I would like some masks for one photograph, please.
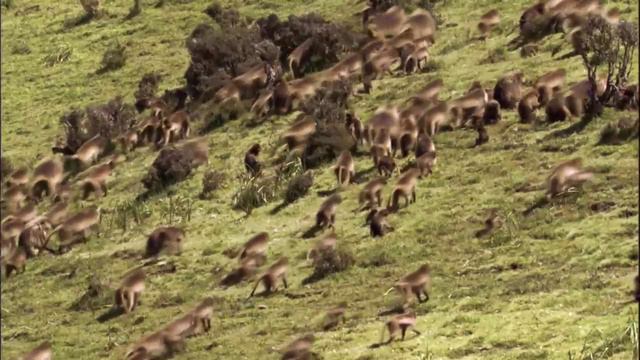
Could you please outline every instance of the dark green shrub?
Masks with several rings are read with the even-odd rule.
[[[126,52],[125,54],[126,46],[122,45],[117,42],[115,42],[106,50],[103,56],[101,63],[101,67],[98,71],[98,73],[102,73],[115,70],[121,68],[125,65],[126,61]]]

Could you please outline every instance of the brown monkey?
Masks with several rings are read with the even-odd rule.
[[[536,117],[535,113],[540,105],[538,99],[538,92],[534,90],[531,90],[524,95],[518,104],[518,112],[520,119],[520,123],[531,123],[535,121]]]
[[[565,97],[561,93],[557,93],[546,105],[545,109],[546,117],[546,122],[553,122],[564,121],[571,118],[571,112],[566,105]]]
[[[264,262],[265,256],[251,255],[244,258],[240,261],[240,266],[234,269],[221,280],[220,284],[222,287],[226,287],[231,286],[237,284],[246,279],[254,275],[258,266]]]
[[[308,334],[296,339],[281,350],[282,354],[281,360],[312,360],[311,350],[310,350],[315,338],[313,334]]]
[[[436,21],[430,12],[422,8],[418,7],[409,15],[404,24],[403,32],[408,28],[410,28],[414,35],[414,40],[419,41],[426,40],[433,44],[435,41],[434,36],[436,29]]]
[[[526,58],[530,57],[535,56],[538,54],[539,48],[537,44],[525,44],[527,45],[522,46],[520,50],[520,55],[522,58]]]
[[[486,220],[484,221],[485,227],[475,233],[475,238],[480,238],[485,236],[489,234],[494,230],[498,228],[502,225],[502,221],[497,212],[497,209],[491,209]]]
[[[346,322],[345,315],[347,304],[346,302],[341,302],[335,307],[330,309],[326,312],[322,327],[325,332],[336,327],[341,321],[344,323]]]
[[[390,212],[388,209],[383,209],[379,210],[374,208],[371,215],[370,226],[370,235],[375,238],[376,237],[382,237],[389,231],[394,231],[393,227],[389,225],[386,219]]]
[[[373,37],[383,40],[388,36],[394,36],[402,32],[407,18],[406,14],[402,8],[398,6],[393,6],[384,12],[377,14],[372,18],[370,18],[368,28],[373,35]]]
[[[323,252],[330,251],[334,250],[336,246],[337,240],[335,232],[331,232],[320,239],[314,244],[313,248],[309,250],[306,257],[307,261],[311,260],[314,264]]]
[[[504,76],[498,80],[493,90],[493,97],[503,109],[513,109],[521,98],[524,80],[524,76],[522,72],[518,72]]]
[[[426,102],[436,102],[438,97],[439,93],[444,86],[443,80],[439,78],[430,82],[426,85],[420,90],[419,90],[417,95],[413,96],[411,99],[412,101],[419,100]]]
[[[24,249],[28,258],[36,256],[41,250],[45,249],[47,235],[51,230],[51,225],[46,222],[46,218],[38,218],[25,225],[25,228],[18,237],[18,246]]]
[[[433,168],[437,161],[436,152],[427,152],[416,158],[416,165],[420,172],[420,178],[426,174],[431,176]]]
[[[412,115],[403,120],[402,129],[402,133],[399,139],[399,145],[402,157],[405,158],[412,152],[415,146],[418,135],[418,129],[415,118],[417,118]],[[418,117],[422,115],[420,113]]]
[[[91,231],[91,229],[98,226],[100,219],[100,208],[91,207],[81,211],[70,217],[51,231],[48,235],[45,244],[48,244],[50,238],[56,233],[58,233],[59,241],[59,248],[58,252],[63,252],[75,244],[80,241],[87,241],[87,238]]]
[[[314,43],[313,37],[310,37],[293,50],[288,57],[288,61],[289,69],[294,78],[301,76],[299,72],[302,64],[308,60],[308,58],[311,54],[312,47]]]
[[[435,145],[432,140],[430,136],[424,133],[419,135],[416,146],[415,153],[416,159],[426,153],[435,153],[436,151]],[[435,166],[435,161],[434,164]]]
[[[582,116],[583,112],[584,112],[585,100],[582,96],[576,93],[572,92],[566,96],[564,100],[565,104],[571,115],[571,116],[578,117]]]
[[[480,146],[488,142],[489,140],[489,136],[487,131],[482,120],[476,122],[474,126],[478,134],[478,138],[476,140],[474,144],[474,147]]]
[[[161,226],[153,231],[148,237],[145,252],[145,257],[150,257],[157,256],[163,251],[169,254],[179,254],[182,250],[182,244],[184,243],[185,233],[183,229],[171,226]]]
[[[68,212],[68,204],[65,202],[58,202],[49,208],[48,212],[45,214],[46,220],[53,228],[59,225],[66,219]]]
[[[391,156],[386,155],[379,158],[376,166],[378,170],[379,175],[381,176],[390,177],[395,169],[396,169],[396,164],[394,160]]]
[[[63,180],[64,171],[62,162],[56,158],[54,158],[45,160],[37,165],[33,172],[31,183],[31,194],[33,198],[37,200],[42,199],[43,195],[48,196],[53,195],[59,185]]]
[[[189,117],[188,112],[181,110],[174,113],[169,116],[162,122],[163,136],[163,141],[162,145],[165,146],[171,142],[173,142],[178,139],[183,139],[188,137],[190,132]]]
[[[7,204],[7,210],[12,213],[24,205],[24,203],[28,196],[25,190],[24,185],[12,185],[6,189],[3,195],[3,199]]]
[[[480,38],[485,41],[490,32],[495,26],[499,24],[500,18],[498,11],[495,9],[493,9],[482,15],[478,24],[478,28],[481,34]]]
[[[348,112],[346,115],[346,127],[349,132],[358,145],[360,143],[363,141],[362,130],[362,124],[358,117],[352,112]]]
[[[418,124],[418,129],[421,134],[426,134],[433,138],[440,128],[448,124],[448,106],[446,102],[440,102],[426,111],[423,116],[419,119]]]
[[[316,132],[316,125],[315,121],[311,118],[305,116],[301,116],[282,136],[282,138],[288,146],[289,152],[295,149],[304,147],[309,138]]]
[[[260,232],[249,239],[244,245],[241,253],[239,259],[242,260],[249,257],[256,257],[262,259],[258,266],[262,265],[263,262],[266,257],[265,253],[267,249],[269,241],[269,236],[267,232]]]
[[[161,330],[145,337],[133,345],[126,355],[126,360],[146,360],[166,358],[170,357],[184,349],[184,340],[181,336],[172,335],[165,331]]]
[[[201,303],[197,305],[195,309],[191,313],[195,319],[195,323],[194,336],[202,332],[208,332],[211,328],[211,317],[213,313],[214,298],[208,297],[203,299]]]
[[[401,340],[405,340],[406,331],[410,329],[417,335],[422,334],[417,330],[415,329],[416,319],[416,314],[412,312],[393,316],[391,319],[386,322],[382,330],[380,344],[388,344],[397,338],[399,332],[401,334]],[[385,330],[389,331],[389,338],[385,343],[384,338]]]
[[[416,197],[415,188],[420,171],[416,168],[410,168],[402,174],[398,180],[386,207],[392,212],[396,212],[399,208],[399,204],[400,198],[404,198],[407,207],[412,202],[416,202]],[[409,197],[411,194],[411,200]]]
[[[450,105],[451,113],[453,116],[454,124],[459,127],[464,126],[467,121],[475,114],[483,110],[488,100],[488,95],[484,88],[479,83],[475,82],[472,87],[465,95],[452,101]]]
[[[139,132],[135,129],[129,129],[118,138],[119,143],[124,153],[127,153],[134,150],[141,142],[140,136]]]
[[[551,198],[568,191],[569,189],[580,185],[584,182],[591,179],[594,173],[582,170],[582,161],[579,157],[562,163],[555,167],[547,180],[547,188],[546,197]]]
[[[408,274],[403,277],[390,288],[387,293],[395,289],[402,297],[404,306],[408,305],[410,299],[412,295],[415,295],[419,303],[425,302],[429,300],[428,289],[431,284],[431,271],[429,265],[424,264],[415,271]],[[424,298],[420,297],[424,294]]]
[[[250,175],[254,177],[260,174],[261,170],[261,164],[258,159],[259,153],[260,155],[261,148],[260,144],[256,143],[249,148],[245,154],[244,161],[245,168]]]
[[[51,346],[49,342],[45,341],[29,352],[21,357],[21,360],[52,360],[53,356],[53,352]]]
[[[145,289],[145,272],[140,268],[131,271],[125,275],[121,283],[121,286],[115,291],[115,307],[123,309],[127,313],[131,313],[140,302],[139,300],[142,293]]]
[[[93,166],[87,170],[81,176],[85,178],[81,183],[81,188],[84,189],[82,198],[86,199],[93,190],[99,196],[107,196],[107,181],[115,168],[116,164],[124,160],[124,156],[117,156],[112,159],[102,164]]]
[[[288,266],[288,259],[285,257],[281,257],[276,263],[272,264],[264,274],[260,276],[255,285],[249,297],[253,296],[259,284],[262,282],[266,293],[268,294],[276,290],[277,286],[277,281],[281,278],[285,289],[288,288],[286,278],[286,274]]]
[[[108,139],[99,134],[96,135],[88,140],[79,147],[74,155],[69,156],[68,159],[75,161],[79,163],[80,168],[84,168],[94,163],[105,151],[108,143]]]
[[[26,251],[21,247],[15,247],[8,255],[3,257],[2,261],[5,271],[5,278],[9,278],[14,270],[17,273],[23,273],[26,268],[26,262],[28,257]]]
[[[316,226],[322,229],[326,229],[328,227],[333,229],[335,225],[335,215],[337,210],[337,206],[343,201],[339,194],[333,194],[324,201],[321,205],[316,215]]]
[[[542,105],[546,105],[549,100],[558,92],[559,92],[564,85],[566,74],[566,70],[562,69],[558,69],[545,74],[538,78],[534,84],[534,88],[538,91],[539,95],[539,101]]]
[[[174,320],[167,325],[161,330],[173,336],[178,337],[183,339],[193,335],[194,329],[196,325],[195,319],[192,313],[190,312]]]
[[[387,183],[387,179],[384,177],[380,177],[373,180],[366,184],[362,190],[359,195],[359,204],[363,206],[359,210],[372,209],[382,206],[382,191],[384,187]]]
[[[352,183],[355,176],[355,165],[351,154],[349,150],[344,150],[339,156],[336,163],[334,167],[334,172],[336,176],[337,180],[338,186],[348,185],[348,184]]]
[[[6,187],[10,188],[11,187],[19,187],[27,185],[29,182],[29,176],[27,168],[22,167],[13,171],[7,178],[6,183]]]
[[[483,120],[484,124],[488,125],[495,124],[501,120],[501,110],[499,102],[495,101],[496,100],[491,100],[486,104],[483,115]]]

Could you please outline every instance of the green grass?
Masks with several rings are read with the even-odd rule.
[[[631,359],[637,343],[636,305],[626,305],[638,264],[638,141],[618,146],[596,146],[600,130],[610,121],[635,114],[610,111],[570,138],[549,138],[549,134],[569,124],[536,127],[518,125],[515,112],[504,112],[502,123],[489,128],[490,143],[478,149],[471,149],[476,133],[469,131],[444,132],[435,137],[440,159],[433,175],[418,184],[418,202],[389,218],[396,231],[381,239],[370,239],[363,215],[354,216],[359,186],[346,188],[337,216],[338,242],[355,254],[356,266],[307,286],[300,283],[313,271],[301,259],[313,242],[300,237],[314,221],[314,214],[323,199],[316,193],[334,188],[335,180],[328,166],[318,170],[310,194],[272,215],[280,199],[256,210],[248,217],[231,209],[231,197],[237,190],[243,151],[256,140],[270,147],[295,116],[280,117],[255,128],[244,126],[249,117],[227,123],[208,135],[211,167],[227,173],[226,185],[209,200],[198,200],[204,168],[169,191],[134,207],[131,201],[144,190],[140,181],[156,155],[148,149],[139,149],[115,172],[108,196],[99,202],[106,212],[99,236],[61,257],[43,256],[29,262],[25,273],[2,283],[2,357],[12,359],[46,339],[52,341],[55,359],[122,358],[128,344],[179,316],[206,296],[219,297],[210,334],[187,340],[187,350],[175,359],[277,359],[276,349],[301,333],[318,330],[319,313],[342,301],[348,301],[347,323],[334,331],[318,334],[313,349],[327,359]],[[183,41],[197,24],[208,19],[202,11],[210,2],[168,0],[162,9],[152,8],[153,1],[144,1],[142,14],[124,22],[132,1],[116,0],[106,2],[107,17],[66,30],[65,20],[82,14],[77,2],[46,3],[24,0],[8,11],[2,8],[2,125],[3,153],[17,163],[31,164],[49,153],[50,144],[60,131],[57,120],[67,109],[105,101],[120,93],[130,100],[142,73],[156,71],[164,75],[160,89],[181,85],[189,59]],[[586,77],[578,58],[558,62],[544,49],[536,57],[521,59],[517,52],[506,52],[504,61],[482,62],[514,36],[520,11],[531,1],[448,0],[438,9],[446,21],[458,26],[441,28],[432,56],[440,65],[437,73],[385,78],[375,83],[372,95],[351,100],[356,113],[366,120],[382,102],[399,103],[435,77],[443,77],[446,87],[444,97],[460,95],[475,79],[490,87],[503,72],[521,69],[529,79],[561,66],[567,69],[570,82]],[[146,234],[171,220],[188,231],[184,254],[165,259],[176,266],[176,273],[161,273],[158,267],[151,267],[142,305],[133,313],[102,324],[94,320],[110,306],[110,293],[93,310],[77,311],[68,309],[85,291],[94,275],[114,288],[122,275],[141,261],[125,255],[144,249]],[[284,254],[291,260],[290,289],[267,298],[246,299],[253,284],[247,283],[221,291],[215,284],[237,264],[221,253],[261,231],[270,232],[269,262]],[[384,320],[376,313],[398,301],[394,295],[382,296],[395,280],[426,261],[434,268],[431,300],[417,307],[420,337],[373,350],[367,347],[377,341]],[[542,196],[541,185],[554,164],[579,155],[597,175],[582,191],[524,217],[522,211]],[[358,19],[350,16],[361,5],[341,0],[226,1],[253,18],[275,12],[281,17],[315,11],[330,19],[357,25]],[[491,5],[502,13],[501,33],[482,43],[469,40],[476,25],[468,20],[479,17]],[[115,40],[126,46],[128,58],[123,68],[96,76],[104,52]],[[496,206],[507,219],[505,226],[492,236],[479,240],[472,235],[481,227],[485,210]],[[64,46],[71,49],[69,60],[47,67],[42,60]],[[608,1],[608,5],[633,10],[624,17],[637,18],[638,12],[631,2]],[[545,40],[541,50],[563,42],[559,34]],[[603,212],[591,211],[592,205],[607,202],[616,204]],[[357,157],[357,171],[371,167],[369,158]],[[27,45],[31,53],[11,53],[12,47]],[[19,15],[19,11],[37,4],[40,11]],[[516,192],[529,183],[536,191]],[[632,78],[639,76],[636,63]]]

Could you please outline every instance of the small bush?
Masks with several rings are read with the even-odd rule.
[[[601,145],[612,145],[621,144],[627,141],[638,138],[640,129],[639,120],[637,119],[626,118],[618,121],[610,122],[601,130],[600,137],[598,144]]]
[[[204,199],[209,198],[210,194],[221,188],[224,183],[226,177],[224,173],[216,170],[209,170],[203,175],[201,198]]]
[[[161,75],[155,72],[151,72],[144,75],[138,84],[138,90],[134,94],[135,99],[138,101],[151,98],[155,96],[158,90],[160,81],[161,81],[162,77]]]
[[[31,50],[26,42],[22,41],[20,41],[12,45],[11,52],[11,54],[18,55],[23,55],[30,54]]]
[[[314,259],[314,271],[310,276],[303,280],[303,284],[307,284],[318,281],[331,274],[344,271],[350,268],[355,262],[353,255],[349,251],[338,249],[334,250],[328,250],[319,252],[318,256]]]
[[[114,139],[123,133],[134,125],[136,112],[132,105],[124,103],[121,97],[116,97],[105,104],[88,106],[85,110],[81,110],[75,109],[63,115],[60,120],[65,130],[64,138],[58,144],[57,148],[64,148],[63,152],[68,152],[72,154],[86,141],[99,133],[107,139]]]
[[[47,55],[43,59],[43,63],[49,67],[66,62],[69,60],[72,54],[72,48],[67,45],[58,46],[54,51]]]
[[[100,11],[100,0],[80,0],[80,3],[84,10],[86,14],[92,17],[94,17],[98,15]]]
[[[193,168],[191,158],[187,151],[171,147],[161,150],[142,182],[146,189],[152,191],[158,191],[170,185],[183,181],[190,175]]]
[[[327,86],[318,91],[316,95],[301,106],[302,111],[316,119],[317,129],[313,136],[311,136],[303,154],[303,160],[306,168],[311,168],[316,167],[325,162],[335,159],[342,151],[354,148],[355,142],[352,136],[346,128],[345,124],[348,105],[348,99],[351,93],[351,84],[346,81],[338,81]]]
[[[287,185],[284,196],[285,203],[290,204],[303,197],[306,196],[309,190],[313,184],[313,177],[311,173],[306,173],[295,176],[291,179]]]
[[[262,207],[276,198],[278,194],[278,186],[276,177],[260,178],[252,178],[244,175],[241,179],[241,184],[239,190],[232,196],[232,205],[234,209],[244,211],[248,216],[256,208]]]
[[[211,18],[219,24],[222,28],[230,27],[234,27],[242,23],[242,20],[237,10],[233,9],[226,9],[222,7],[219,3],[215,2],[206,8],[204,12]]]
[[[125,46],[115,42],[107,49],[103,55],[101,63],[101,67],[98,71],[98,73],[102,73],[110,71],[116,70],[124,66],[126,61]]]

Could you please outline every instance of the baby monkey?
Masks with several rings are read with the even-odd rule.
[[[286,280],[286,274],[288,266],[288,259],[285,257],[281,257],[276,263],[272,264],[269,268],[257,281],[249,297],[253,296],[259,284],[262,282],[265,290],[264,293],[268,294],[275,291],[278,288],[276,283],[281,278],[285,289],[289,287]]]

